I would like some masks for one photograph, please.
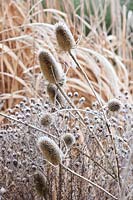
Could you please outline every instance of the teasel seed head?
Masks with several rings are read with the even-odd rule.
[[[55,83],[53,84],[59,83],[57,84],[63,85],[64,83],[64,74],[60,64],[56,62],[56,61],[53,55],[49,52],[45,50],[43,50],[39,52],[39,57],[40,67],[42,72],[44,76],[49,82],[50,83]]]
[[[72,146],[75,142],[75,138],[73,134],[69,133],[67,133],[63,135],[62,139],[63,139],[65,143],[68,148]]]
[[[48,84],[47,88],[47,92],[52,103],[54,103],[58,105],[59,103],[62,107],[64,104],[65,100],[61,93],[58,89],[56,85],[52,84]]]
[[[44,176],[42,172],[39,171],[37,172],[33,175],[34,180],[35,188],[39,196],[46,198],[48,195],[48,186],[46,177]]]
[[[52,115],[50,113],[46,113],[42,115],[44,116],[41,117],[41,125],[45,126],[45,127],[49,126],[52,122]]]
[[[109,100],[108,103],[108,109],[113,112],[118,111],[120,110],[121,106],[121,101],[117,99],[114,98],[114,99]]]
[[[74,49],[75,43],[73,36],[71,32],[65,23],[57,23],[55,26],[55,32],[57,41],[60,48],[64,51],[70,51],[73,47]]]
[[[54,166],[58,165],[62,162],[62,158],[63,154],[61,150],[58,146],[53,140],[46,136],[42,136],[44,137],[40,137],[38,140],[38,146],[44,157],[49,163],[54,165]]]

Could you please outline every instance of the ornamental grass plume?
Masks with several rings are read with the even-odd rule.
[[[39,57],[40,67],[42,72],[44,76],[49,82],[50,83],[58,84],[63,85],[64,81],[64,74],[60,64],[56,62],[56,61],[53,55],[49,52],[45,50],[43,50],[39,52]]]
[[[73,36],[71,32],[65,23],[60,23],[60,22],[56,24],[55,27],[55,32],[57,41],[59,46],[62,50],[66,52],[67,51],[69,52],[73,47],[74,49],[75,43]]]
[[[118,111],[120,110],[121,106],[121,101],[117,99],[114,98],[114,99],[109,100],[107,105],[109,110],[113,112]]]
[[[45,197],[43,198],[47,199],[48,193],[48,185],[46,177],[44,176],[42,172],[39,171],[37,172],[33,175],[34,179],[35,188],[37,192],[37,194],[41,197]]]
[[[46,136],[42,136],[44,137],[40,137],[38,140],[38,146],[43,155],[46,160],[55,166],[60,164],[62,161],[62,156],[63,154],[61,150],[58,146],[53,140]]]

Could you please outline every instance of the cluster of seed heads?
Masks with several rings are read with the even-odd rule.
[[[50,104],[48,99],[44,96],[43,98],[30,98],[25,99],[8,111],[9,116],[17,119],[18,121],[11,121],[6,124],[1,123],[0,134],[1,145],[0,154],[0,161],[1,165],[0,176],[0,187],[2,192],[0,194],[3,199],[15,199],[19,200],[30,199],[38,199],[46,194],[45,199],[54,198],[53,191],[54,189],[59,199],[60,181],[64,185],[61,189],[63,198],[71,199],[71,194],[70,190],[71,186],[74,188],[73,197],[75,200],[79,200],[79,178],[73,177],[63,169],[61,173],[61,180],[59,177],[58,168],[54,170],[53,166],[57,166],[61,163],[69,167],[73,170],[82,175],[91,179],[95,179],[95,182],[100,184],[103,188],[108,189],[109,187],[111,192],[117,195],[118,183],[114,180],[102,169],[94,163],[87,157],[81,154],[78,150],[79,149],[92,157],[92,159],[99,163],[112,174],[112,171],[105,158],[100,152],[94,137],[94,133],[104,146],[106,153],[115,169],[116,169],[116,162],[115,164],[113,145],[104,122],[101,110],[97,110],[97,102],[93,104],[93,109],[89,108],[84,109],[83,115],[86,127],[82,126],[74,110],[72,111],[69,106],[65,103],[65,109],[59,108]],[[132,117],[133,107],[123,95],[120,100],[123,105],[120,112],[108,112],[107,107],[105,110],[115,142],[120,169],[122,178],[124,178],[124,171],[130,155],[130,150],[132,146],[133,116]],[[40,120],[44,113],[52,115],[52,123],[48,126],[42,126]],[[132,182],[131,174],[132,172],[132,166],[126,174],[128,178],[128,183],[126,183],[126,191],[130,194]],[[72,101],[76,98],[80,98],[77,102],[76,107],[78,108],[85,99],[79,97],[77,92],[72,93],[68,93],[69,97]],[[84,184],[84,192],[80,195],[81,199],[88,200],[88,185],[81,181],[81,184]],[[91,199],[97,197],[94,188],[90,189],[90,193]],[[57,138],[56,141],[48,137],[47,134],[51,134]],[[104,194],[99,192],[100,198],[103,199],[107,199]],[[36,143],[39,137],[40,142],[38,144],[40,150],[39,152]],[[28,125],[36,126],[38,130],[30,128]],[[64,141],[68,149],[71,147],[70,152],[64,147]],[[39,171],[44,173],[34,176]],[[21,121],[27,123],[25,125],[18,122]],[[47,165],[49,161],[51,165]],[[36,191],[38,196],[36,197]],[[34,190],[34,185],[36,190]],[[46,189],[48,185],[48,190]],[[68,145],[73,144],[72,146]]]
[[[24,100],[13,109],[10,109],[9,113],[11,117],[15,117],[17,121],[13,120],[0,130],[0,138],[2,142],[0,153],[0,161],[2,164],[0,174],[0,184],[2,196],[3,199],[16,199],[20,200],[25,199],[36,199],[33,189],[33,181],[38,195],[46,199],[55,199],[55,193],[57,194],[57,199],[60,199],[60,193],[64,194],[65,199],[72,199],[76,200],[81,199],[88,200],[88,188],[87,184],[84,184],[84,191],[80,190],[80,186],[84,183],[78,178],[74,177],[68,173],[61,170],[52,170],[52,167],[60,164],[70,166],[72,169],[86,177],[93,179],[104,188],[117,195],[118,191],[118,184],[116,180],[108,175],[110,174],[114,175],[112,169],[106,160],[107,156],[115,172],[116,168],[114,149],[114,145],[112,143],[112,139],[109,134],[104,120],[102,111],[97,109],[97,102],[93,104],[93,109],[87,108],[82,113],[85,126],[82,126],[76,111],[71,109],[71,105],[64,104],[65,108],[63,111],[57,107],[53,107],[44,97],[37,100],[33,99]],[[133,124],[132,125],[133,118],[132,114],[133,106],[128,103],[125,103],[126,99],[123,100],[124,104],[121,107],[121,100],[113,99],[107,103],[108,110],[113,112],[109,113],[105,108],[106,117],[109,122],[109,127],[113,134],[121,175],[124,181],[128,176],[128,182],[125,186],[126,195],[130,192],[132,184],[131,173],[132,175],[132,167],[130,167],[125,178],[124,170],[127,166],[131,151],[133,138],[132,136]],[[49,83],[47,87],[47,92],[52,102],[60,104],[64,103],[64,99],[57,86],[62,86],[64,82],[64,76],[62,68],[50,52],[43,50],[39,53],[40,68],[43,74]],[[64,51],[70,52],[75,45],[74,39],[70,31],[66,25],[58,23],[55,27],[55,34],[60,48]],[[89,199],[106,199],[107,197],[99,190],[98,197],[94,189],[90,187],[89,190]],[[62,140],[63,139],[67,147],[72,149],[65,158],[62,149],[63,145]],[[101,154],[98,144],[95,138],[102,144],[106,154],[106,157]],[[79,97],[76,91],[74,95],[69,92],[68,97],[72,100]],[[83,97],[78,100],[77,108],[87,100]],[[53,136],[54,139],[55,135],[57,140],[56,142],[48,136],[44,136],[44,134]],[[15,188],[11,189],[12,183],[15,183]],[[100,163],[102,163],[102,168],[99,168]],[[56,144],[60,141],[60,147]],[[53,189],[56,191],[53,196]],[[54,118],[50,116],[52,112]],[[32,176],[35,180],[30,180]],[[23,188],[23,194],[20,193]],[[120,110],[122,112],[114,112]],[[51,165],[47,165],[48,161]],[[51,183],[48,187],[48,182]],[[45,173],[47,177],[43,176]],[[43,124],[43,130],[41,129]]]

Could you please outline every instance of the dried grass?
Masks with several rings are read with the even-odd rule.
[[[86,73],[94,86],[102,101],[106,101],[115,95],[119,95],[122,90],[127,90],[132,92],[132,82],[130,73],[133,67],[132,56],[132,48],[127,38],[126,31],[126,22],[125,7],[123,7],[123,23],[121,29],[121,21],[115,19],[121,19],[120,14],[120,7],[119,0],[116,9],[114,6],[114,1],[107,2],[111,4],[112,16],[112,35],[107,35],[108,30],[103,26],[105,22],[105,16],[107,5],[99,7],[101,15],[99,16],[95,3],[93,3],[94,11],[94,17],[90,13],[90,18],[89,22],[84,20],[84,13],[83,4],[77,9],[81,9],[81,16],[78,16],[71,1],[67,1],[67,5],[63,0],[60,4],[59,1],[46,1],[46,9],[43,8],[42,1],[34,1],[34,5],[31,1],[26,2],[22,1],[15,2],[13,1],[1,1],[0,32],[0,82],[1,86],[0,93],[6,100],[3,106],[3,109],[12,106],[16,103],[17,97],[15,93],[19,92],[19,99],[22,96],[31,96],[38,95],[38,81],[42,81],[40,77],[37,81],[39,74],[38,63],[36,57],[37,53],[40,48],[44,48],[50,50],[64,67],[74,65],[70,57],[61,53],[58,46],[55,41],[54,28],[53,23],[60,21],[65,20],[72,32],[76,40],[82,36],[80,43],[76,49],[76,56],[80,64],[83,66]],[[93,95],[86,85],[83,75],[76,69],[70,68],[68,72],[68,86],[67,90],[73,90],[74,88],[79,91],[79,93],[87,98],[90,96],[88,100],[88,106],[94,100]],[[27,81],[25,74],[31,80],[35,80],[35,93]],[[89,28],[90,32],[85,37],[85,27]],[[90,10],[88,1],[84,1],[88,10]],[[119,13],[114,14],[114,8]],[[11,99],[9,93],[13,93]],[[81,84],[77,84],[77,82],[81,82]],[[85,92],[87,88],[87,93]]]
[[[96,199],[106,199],[105,193],[116,200],[119,196],[124,200],[130,199],[132,190],[126,198],[126,190],[130,191],[131,182],[130,169],[128,174],[123,170],[123,166],[128,169],[131,164],[132,151],[131,138],[132,118],[131,114],[132,108],[132,96],[133,90],[132,71],[133,67],[132,54],[132,45],[130,27],[129,14],[126,18],[126,6],[121,7],[119,1],[109,0],[102,4],[103,0],[99,0],[99,8],[97,5],[97,0],[93,1],[91,7],[88,0],[80,0],[80,5],[75,9],[71,0],[66,1],[51,0],[41,1],[21,1],[3,0],[0,5],[0,105],[0,109],[9,114],[0,113],[2,146],[0,159],[2,160],[4,150],[6,154],[4,158],[7,162],[2,164],[5,167],[8,161],[7,148],[12,147],[13,141],[17,141],[14,148],[20,151],[23,143],[26,148],[32,147],[33,156],[28,150],[27,158],[35,161],[39,167],[45,168],[50,186],[50,196],[60,199],[69,197],[72,199],[88,199],[88,192],[90,189],[90,200],[94,195]],[[44,165],[36,147],[35,140],[41,134],[45,134],[58,141],[62,137],[62,133],[67,133],[68,131],[72,132],[77,137],[76,142],[80,148],[72,148],[71,157],[69,151],[65,154],[70,159],[65,159],[57,171],[48,166],[46,162]],[[54,56],[57,62],[61,64],[67,76],[65,88],[56,84],[59,91],[64,96],[66,101],[63,105],[56,105],[50,103],[46,93],[47,81],[43,79],[38,60],[38,50],[43,49],[50,51]],[[76,42],[76,46],[71,52],[67,53],[62,52],[57,44],[54,24],[64,20],[70,29]],[[105,102],[114,97],[123,100],[123,110],[113,116],[108,111]],[[34,199],[34,194],[32,181],[28,184],[22,184],[24,188],[23,190],[20,185],[15,183],[16,194],[12,193],[6,195],[8,196],[17,195],[12,198],[18,198],[19,193],[17,187],[23,192],[28,185],[28,196],[24,194],[23,199],[27,198]],[[48,110],[51,114],[55,115],[53,122],[50,126],[43,129],[39,119],[44,110]],[[106,13],[109,5],[111,13],[111,23],[109,28],[106,27]],[[101,190],[98,190],[84,185],[85,192],[80,190],[84,180]],[[121,136],[118,130],[118,126],[122,125],[122,129],[126,131]],[[78,158],[80,163],[74,170],[73,162]],[[88,109],[82,110],[87,106],[92,106],[92,109]],[[59,142],[59,147],[66,147]],[[127,186],[122,182],[123,176]],[[66,95],[67,90],[73,92]],[[77,97],[72,94],[77,91]],[[106,172],[111,177],[105,177]],[[90,12],[93,7],[94,15]],[[6,180],[11,180],[7,175]],[[80,11],[80,16],[76,13]],[[68,177],[70,180],[70,185],[68,182]],[[16,103],[23,99],[19,104]],[[129,159],[127,165],[126,164],[128,157]],[[86,12],[83,11],[86,6]],[[107,182],[104,182],[104,176]],[[76,67],[75,63],[80,67]],[[66,174],[69,170],[70,174]]]

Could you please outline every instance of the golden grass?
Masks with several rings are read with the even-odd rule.
[[[75,39],[78,43],[76,49],[73,50],[80,64],[81,64],[95,89],[96,93],[102,101],[106,101],[114,96],[120,95],[123,90],[129,91],[132,96],[133,86],[131,71],[132,72],[133,67],[132,54],[132,47],[128,39],[127,31],[126,7],[120,8],[120,4],[119,2],[114,6],[115,1],[106,1],[111,4],[112,18],[112,35],[107,34],[108,32],[105,27],[105,17],[107,6],[106,4],[100,7],[102,15],[98,16],[98,11],[94,2],[95,12],[93,17],[90,13],[90,17],[89,22],[84,19],[84,8],[82,3],[80,8],[77,8],[81,10],[81,16],[77,15],[71,0],[67,1],[62,0],[60,4],[58,0],[50,1],[46,0],[46,9],[43,8],[42,1],[35,0],[33,5],[33,1],[19,1],[15,2],[10,0],[6,1],[2,0],[0,8],[0,86],[0,98],[3,103],[4,99],[3,109],[11,107],[22,98],[25,96],[39,96],[41,78],[37,55],[39,48],[44,48],[50,50],[57,60],[61,63],[64,68],[69,67],[67,74],[67,79],[66,90],[78,91],[81,96],[85,96],[87,100],[87,105],[91,105],[95,98],[94,95],[88,86],[82,74],[75,66],[70,56],[60,51],[55,39],[54,28],[54,24],[59,21],[65,20],[73,34]],[[85,36],[85,27],[89,28],[90,32]],[[86,0],[86,5],[89,14],[89,5]],[[122,14],[122,19],[120,16],[120,10]],[[129,100],[131,100],[131,96],[129,94]]]

